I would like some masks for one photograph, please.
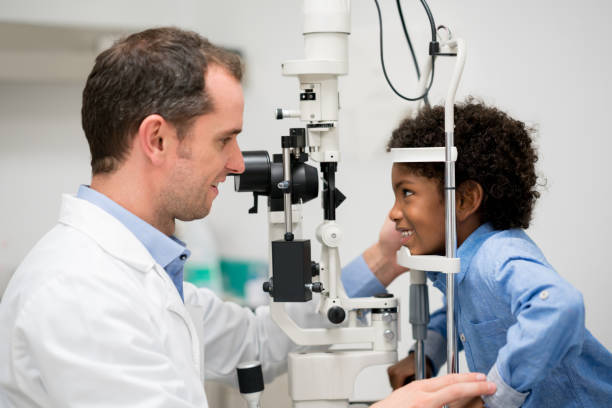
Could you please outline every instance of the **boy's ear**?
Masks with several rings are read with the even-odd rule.
[[[456,196],[456,207],[457,221],[464,221],[479,210],[483,199],[484,193],[482,186],[477,182],[473,180],[468,180],[463,182],[457,187]]]

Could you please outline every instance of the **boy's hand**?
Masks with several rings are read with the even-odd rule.
[[[415,352],[410,352],[406,358],[391,366],[387,370],[390,383],[393,389],[396,389],[415,380]],[[429,360],[426,358],[426,378],[432,377],[433,373],[433,368]]]
[[[395,224],[387,217],[381,228],[379,235],[379,241],[364,251],[363,257],[369,268],[381,283],[385,287],[391,283],[394,279],[408,269],[397,264],[396,257],[396,253],[401,247],[401,234],[395,228]]]

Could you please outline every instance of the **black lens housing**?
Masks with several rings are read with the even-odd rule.
[[[283,211],[283,200],[284,190],[279,189],[278,184],[284,180],[283,170],[282,155],[278,154],[274,155],[272,162],[267,151],[242,151],[246,170],[242,173],[234,175],[234,186],[236,192],[248,192],[269,197],[269,206],[272,211]],[[318,181],[318,172],[316,168],[305,163],[307,155],[303,154],[299,157],[291,156],[292,179],[291,192],[292,204],[305,203],[317,197],[319,188]]]

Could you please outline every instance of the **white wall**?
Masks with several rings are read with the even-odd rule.
[[[529,232],[558,271],[582,292],[585,298],[587,326],[606,347],[612,348],[612,328],[607,312],[612,306],[607,294],[612,284],[612,268],[607,261],[607,251],[611,244],[612,215],[608,208],[612,195],[611,162],[608,158],[612,145],[607,119],[610,106],[612,54],[602,41],[612,14],[612,4],[604,1],[505,1],[485,2],[473,1],[439,1],[430,3],[437,24],[445,24],[468,42],[468,57],[458,98],[474,95],[499,106],[514,116],[538,127],[539,171],[546,183]],[[338,175],[338,186],[349,198],[338,210],[338,219],[346,231],[342,254],[347,261],[375,239],[378,229],[392,202],[388,159],[384,153],[384,144],[408,106],[392,93],[383,78],[378,57],[378,30],[375,7],[372,1],[353,1],[349,76],[341,79],[341,123],[343,160]],[[230,43],[243,44],[249,69],[245,130],[240,139],[244,149],[267,148],[278,151],[279,137],[298,122],[270,120],[274,107],[294,107],[296,79],[281,77],[279,65],[283,60],[302,57],[298,7],[292,1],[253,3],[235,0],[224,2],[223,27],[203,29],[212,38],[228,38]],[[262,257],[265,253],[265,217],[246,214],[251,198],[236,194],[228,182],[217,200],[211,220],[222,240],[221,251]],[[397,87],[410,94],[416,80],[392,2],[381,1],[385,26],[387,68]],[[428,30],[427,22],[419,2],[403,2],[414,44],[424,56]],[[443,102],[451,64],[439,59],[432,101]],[[320,219],[319,202],[306,204],[305,232],[312,234]]]
[[[608,293],[612,283],[612,268],[607,259],[612,221],[608,208],[612,193],[610,152],[612,143],[607,122],[610,106],[612,54],[605,40],[612,15],[612,4],[603,0],[571,1],[464,1],[440,0],[430,3],[437,24],[445,24],[468,42],[468,57],[459,96],[475,95],[510,112],[512,116],[539,126],[540,171],[547,181],[530,233],[559,272],[585,294],[587,325],[606,347],[612,348],[612,326],[607,315],[612,305]],[[217,43],[242,49],[247,63],[245,129],[240,139],[243,149],[279,150],[279,137],[298,122],[272,120],[273,108],[296,106],[297,80],[280,76],[280,62],[302,57],[300,2],[281,0],[254,1],[242,0],[209,1],[169,2],[106,2],[104,7],[91,6],[100,2],[69,0],[50,2],[6,0],[0,4],[0,21],[90,26],[133,27],[173,24],[194,28]],[[79,124],[81,81],[69,83],[17,83],[0,81],[0,183],[3,198],[0,204],[0,284],[6,279],[32,245],[55,222],[61,192],[75,193],[78,184],[88,182],[88,150]],[[338,220],[346,231],[342,256],[347,261],[372,242],[392,202],[388,160],[383,145],[409,105],[393,95],[383,78],[378,57],[378,25],[373,1],[352,1],[353,9],[349,76],[341,79],[341,123],[343,160],[338,175],[338,186],[349,198],[338,210]],[[226,255],[266,259],[266,216],[246,214],[252,198],[235,193],[229,179],[215,203],[210,222],[219,238],[220,251]],[[387,69],[397,87],[413,95],[414,73],[392,1],[383,1]],[[424,56],[429,26],[418,1],[404,2],[404,9],[416,49]],[[439,60],[431,101],[443,102],[451,64]],[[305,233],[311,237],[321,218],[319,201],[306,205]],[[396,286],[396,292],[405,292],[405,285]]]

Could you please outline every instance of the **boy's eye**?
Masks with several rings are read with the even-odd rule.
[[[403,188],[402,193],[404,197],[408,197],[414,194],[414,192],[410,190],[406,189],[404,189]]]

